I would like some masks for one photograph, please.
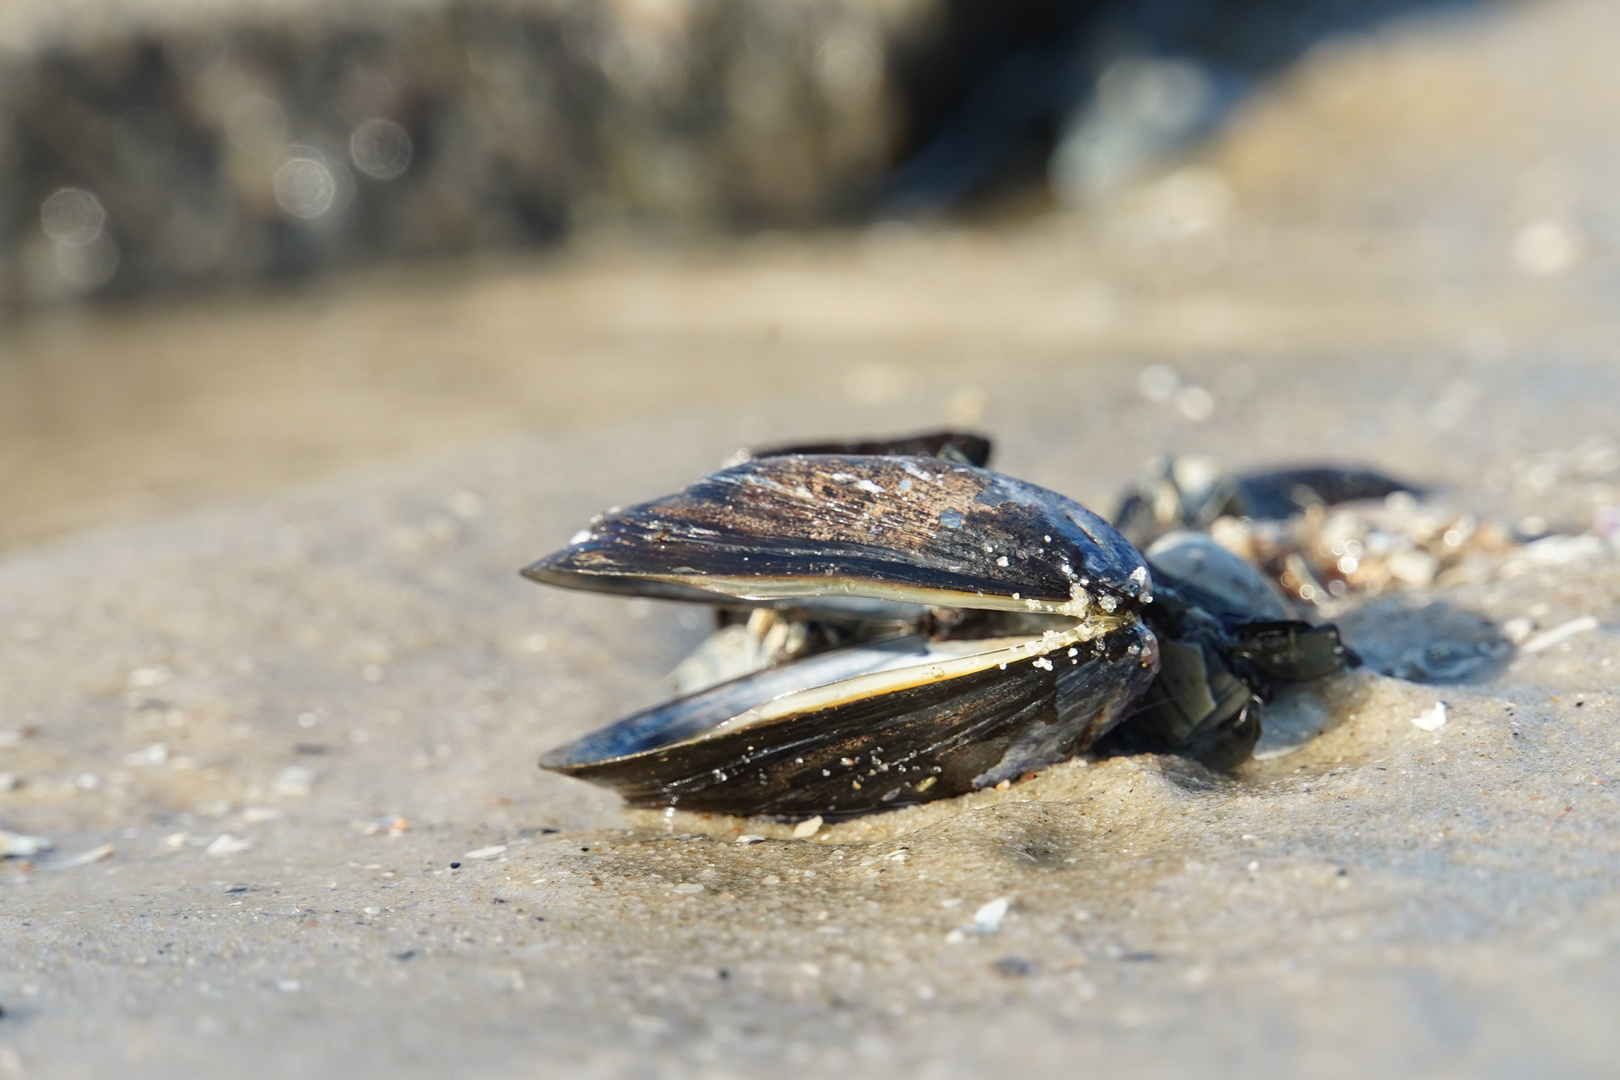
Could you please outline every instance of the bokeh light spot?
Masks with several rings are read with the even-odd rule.
[[[371,118],[356,127],[351,136],[349,145],[351,158],[360,172],[376,180],[391,180],[403,174],[409,166],[413,152],[413,145],[409,134],[402,125],[384,118]]]
[[[273,185],[277,202],[285,212],[297,217],[307,219],[319,218],[333,208],[337,194],[337,182],[326,162],[310,157],[292,157],[281,164],[274,175]]]
[[[100,200],[91,192],[74,188],[62,188],[45,199],[41,205],[41,226],[48,237],[60,244],[71,246],[83,246],[93,243],[102,233],[108,216]]]

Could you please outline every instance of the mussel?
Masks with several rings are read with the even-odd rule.
[[[1144,547],[1163,534],[1180,529],[1206,529],[1220,517],[1281,521],[1314,507],[1385,497],[1398,492],[1421,496],[1421,487],[1368,468],[1320,465],[1228,473],[1207,457],[1191,455],[1165,460],[1154,474],[1143,478],[1124,497],[1114,519],[1121,532],[1134,543]]]
[[[1064,496],[965,462],[964,446],[982,462],[990,444],[953,437],[859,444],[866,453],[805,453],[818,445],[757,454],[674,495],[597,518],[566,547],[523,570],[532,580],[570,588],[709,603],[726,613],[681,695],[544,755],[541,766],[614,788],[633,806],[797,818],[844,818],[961,794],[1014,779],[1089,749],[1112,730],[1129,731],[1133,745],[1180,750],[1224,761],[1244,754],[1259,731],[1259,706],[1275,682],[1322,677],[1353,662],[1333,628],[1293,621],[1276,589],[1252,567],[1194,532],[1166,535],[1143,555],[1102,518]]]

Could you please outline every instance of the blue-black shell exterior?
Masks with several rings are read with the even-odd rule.
[[[817,814],[832,820],[956,796],[1024,775],[1083,751],[1122,719],[1157,671],[1157,645],[1151,632],[1136,622],[1071,650],[1023,660],[893,692],[785,715],[753,726],[696,738],[694,730],[733,708],[753,676],[644,711],[544,757],[545,767],[616,789],[631,807],[676,807],[692,811],[799,818]]]
[[[709,579],[789,581],[794,596],[814,597],[818,591],[892,599],[895,587],[953,594],[965,608],[979,595],[1060,604],[1070,601],[1076,587],[1132,611],[1149,599],[1151,586],[1142,557],[1112,526],[1080,504],[1051,491],[986,470],[927,457],[795,455],[751,461],[711,475],[677,494],[602,517],[574,544],[524,569],[536,581],[573,588],[715,602],[717,590]],[[746,587],[726,594],[746,596]]]

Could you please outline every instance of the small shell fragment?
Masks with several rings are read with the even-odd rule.
[[[60,870],[73,869],[92,864],[109,858],[117,852],[113,844],[104,844],[97,847],[52,864],[50,868]]]
[[[249,850],[252,846],[251,841],[228,834],[221,834],[206,847],[205,854],[215,857],[224,857]]]
[[[1428,732],[1438,731],[1447,724],[1447,707],[1444,701],[1434,703],[1435,705],[1410,721],[1413,725],[1421,730]]]
[[[816,815],[797,824],[794,828],[792,834],[795,839],[808,839],[814,836],[819,831],[823,824],[822,816]]]
[[[154,743],[142,750],[136,751],[125,755],[124,760],[126,767],[136,768],[149,767],[159,767],[167,763],[169,756],[169,750],[164,742]]]
[[[1520,647],[1521,652],[1528,654],[1537,653],[1578,635],[1599,629],[1599,622],[1595,617],[1588,615],[1573,619],[1529,638]]]
[[[975,933],[986,934],[998,932],[1010,907],[1011,901],[1010,897],[1000,897],[984,904],[974,912],[971,930]]]

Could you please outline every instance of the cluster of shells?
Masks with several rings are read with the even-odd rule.
[[[1555,566],[1620,553],[1620,530],[1604,529],[1601,516],[1588,532],[1548,533],[1544,522],[1534,519],[1515,522],[1468,513],[1442,502],[1399,491],[1382,500],[1313,507],[1285,521],[1256,521],[1223,516],[1212,523],[1210,533],[1215,542],[1267,571],[1291,597],[1320,609],[1324,617],[1333,617],[1359,595],[1486,582],[1514,576],[1536,567]]]

